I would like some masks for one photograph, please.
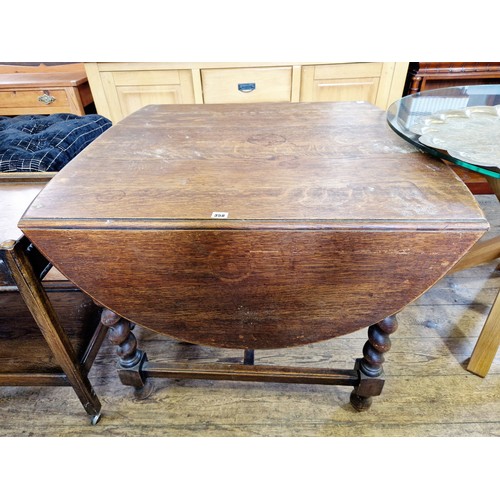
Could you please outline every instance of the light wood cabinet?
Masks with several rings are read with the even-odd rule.
[[[354,63],[86,63],[85,67],[98,113],[109,118],[115,123],[147,104],[200,104],[254,102],[344,101],[366,101],[385,109],[402,95],[409,63],[385,63],[380,62]]]
[[[192,72],[187,69],[162,69],[161,65],[145,66],[130,64],[94,64],[85,65],[90,84],[92,89],[97,112],[115,123],[139,109],[149,104],[191,104],[196,102]]]
[[[393,102],[401,97],[407,73],[407,64],[373,62],[371,63],[353,63],[322,65],[306,65],[302,67],[300,101],[366,101],[385,109]]]

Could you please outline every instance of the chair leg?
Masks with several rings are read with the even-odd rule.
[[[500,344],[500,292],[493,304],[474,349],[470,360],[467,367],[468,371],[482,377],[487,375]],[[494,260],[500,256],[500,235],[484,241],[477,242],[468,253],[447,273],[449,275],[455,272],[481,265]]]
[[[486,376],[496,355],[500,342],[500,291],[494,302],[474,348],[471,358],[468,363],[467,370],[482,377]],[[490,262],[500,257],[500,236],[496,236],[485,241],[481,241],[475,244],[472,248],[448,273],[449,274]],[[500,179],[487,177],[487,181],[500,202]]]
[[[12,241],[12,246],[8,248],[5,254],[9,268],[16,283],[20,294],[21,295],[54,355],[56,360],[63,370],[85,410],[91,418],[91,423],[96,424],[100,419],[101,404],[79,362],[70,341],[60,323],[53,307],[43,287],[35,273],[28,258],[21,245],[16,245],[16,241]]]
[[[467,370],[482,377],[486,376],[496,355],[500,342],[500,291],[494,302],[478,339],[467,367]]]
[[[490,262],[500,257],[500,235],[487,240],[478,242],[463,256],[447,274],[452,274],[459,271],[470,268]]]

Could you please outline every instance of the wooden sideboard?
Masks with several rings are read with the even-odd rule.
[[[411,94],[436,88],[470,85],[491,84],[500,83],[500,62],[413,62],[409,64],[408,79],[408,87],[407,94]]]
[[[409,63],[383,62],[349,63],[119,63],[85,63],[85,68],[98,113],[110,119],[115,123],[147,104],[176,104],[282,102],[353,101],[367,101],[383,109],[402,96]]]
[[[439,88],[469,85],[500,84],[500,62],[409,62],[408,76],[404,91],[405,95]],[[473,194],[494,194],[491,188],[483,175],[452,165],[451,167],[463,180]]]

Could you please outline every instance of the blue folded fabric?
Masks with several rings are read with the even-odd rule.
[[[0,172],[48,172],[60,170],[89,144],[112,125],[111,121],[100,115],[94,114],[81,116],[65,113],[59,113],[47,116],[41,115],[28,115],[12,117],[0,117]]]

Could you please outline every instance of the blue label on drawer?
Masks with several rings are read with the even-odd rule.
[[[238,86],[238,91],[245,92],[250,92],[256,89],[256,84],[254,83],[239,83]]]

